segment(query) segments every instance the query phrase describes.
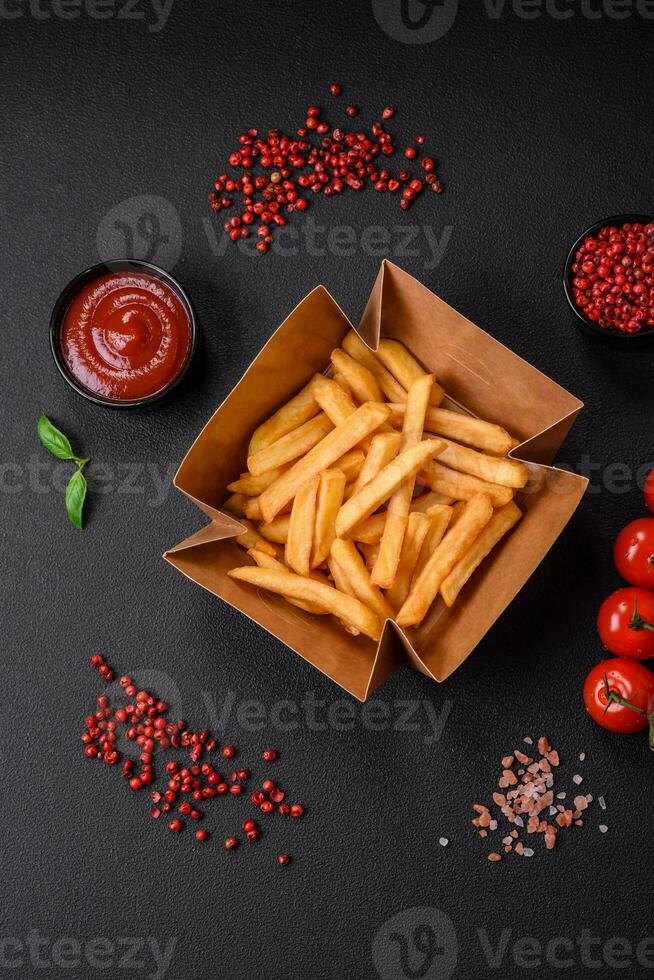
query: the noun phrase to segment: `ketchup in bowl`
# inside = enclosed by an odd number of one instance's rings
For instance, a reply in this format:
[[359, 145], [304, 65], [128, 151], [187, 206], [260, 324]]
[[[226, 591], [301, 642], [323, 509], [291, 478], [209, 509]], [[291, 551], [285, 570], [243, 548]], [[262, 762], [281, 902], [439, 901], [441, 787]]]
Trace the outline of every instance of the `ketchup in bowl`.
[[65, 293], [72, 290], [60, 321], [58, 336], [59, 357], [55, 356], [74, 387], [104, 402], [140, 404], [163, 393], [182, 375], [191, 356], [194, 340], [194, 326], [191, 309], [184, 295], [171, 278], [152, 267], [130, 263], [112, 263], [98, 269], [99, 275], [89, 277], [93, 270], [73, 282]]

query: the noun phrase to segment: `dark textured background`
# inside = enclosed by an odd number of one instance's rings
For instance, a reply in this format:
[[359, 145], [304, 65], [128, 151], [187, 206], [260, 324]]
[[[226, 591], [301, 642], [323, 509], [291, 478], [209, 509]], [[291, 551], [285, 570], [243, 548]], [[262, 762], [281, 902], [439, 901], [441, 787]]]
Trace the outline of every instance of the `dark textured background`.
[[[618, 354], [590, 345], [573, 326], [559, 283], [568, 244], [592, 221], [620, 211], [654, 210], [650, 193], [652, 20], [584, 17], [522, 19], [508, 7], [494, 20], [480, 3], [465, 4], [448, 34], [432, 43], [405, 45], [380, 29], [369, 1], [176, 2], [167, 25], [156, 34], [138, 20], [1, 18], [2, 70], [2, 494], [3, 655], [0, 709], [3, 797], [0, 935], [25, 940], [30, 930], [55, 938], [177, 937], [170, 978], [374, 978], [373, 939], [385, 920], [408, 907], [431, 906], [450, 915], [459, 938], [458, 978], [615, 975], [610, 965], [585, 966], [577, 949], [571, 969], [517, 967], [509, 950], [519, 937], [625, 936], [632, 944], [654, 933], [650, 902], [652, 761], [643, 738], [622, 739], [595, 728], [583, 714], [579, 690], [586, 671], [602, 656], [593, 621], [601, 598], [618, 584], [610, 544], [621, 526], [644, 511], [634, 472], [654, 458], [650, 438], [652, 353]], [[353, 730], [246, 731], [231, 715], [224, 733], [251, 763], [266, 742], [278, 745], [280, 778], [308, 808], [302, 825], [275, 823], [261, 844], [227, 855], [220, 844], [246, 810], [230, 800], [207, 807], [213, 843], [197, 846], [188, 831], [178, 840], [148, 817], [148, 800], [126, 790], [117, 773], [84, 760], [78, 735], [99, 685], [87, 662], [94, 649], [174, 697], [191, 725], [210, 722], [207, 704], [258, 699], [269, 712], [281, 699], [350, 700], [271, 637], [178, 575], [159, 556], [198, 525], [198, 513], [172, 489], [159, 494], [197, 432], [283, 317], [317, 283], [322, 281], [354, 320], [359, 317], [381, 259], [356, 246], [351, 254], [250, 257], [231, 247], [213, 254], [206, 228], [222, 229], [205, 204], [207, 191], [239, 132], [247, 126], [295, 128], [310, 101], [328, 104], [327, 84], [336, 79], [348, 88], [331, 115], [337, 122], [347, 98], [360, 105], [367, 124], [386, 103], [399, 107], [394, 129], [400, 140], [425, 131], [448, 189], [441, 198], [424, 197], [406, 216], [391, 196], [369, 193], [316, 203], [307, 214], [324, 225], [387, 226], [428, 225], [438, 237], [451, 225], [451, 240], [437, 269], [422, 229], [412, 256], [388, 248], [389, 256], [494, 335], [587, 403], [559, 458], [578, 469], [593, 464], [593, 490], [536, 574], [468, 662], [442, 688], [405, 668], [375, 695], [398, 718], [400, 699], [418, 701], [417, 731], [369, 731], [357, 706]], [[189, 383], [171, 404], [146, 414], [114, 413], [83, 402], [58, 377], [47, 346], [48, 315], [60, 289], [74, 273], [111, 252], [147, 253], [147, 242], [122, 238], [111, 209], [144, 193], [170, 203], [151, 205], [171, 241], [156, 259], [173, 270], [193, 296], [204, 341]], [[471, 801], [490, 798], [498, 759], [527, 733], [549, 735], [563, 755], [567, 774], [585, 773], [584, 791], [606, 795], [608, 835], [600, 836], [598, 810], [553, 853], [491, 865], [469, 825]], [[37, 442], [35, 424], [46, 411], [94, 461], [87, 529], [81, 534], [68, 525], [56, 479], [67, 467], [52, 463]], [[140, 969], [39, 968], [25, 963], [6, 975], [146, 977], [155, 972], [151, 956]], [[494, 945], [510, 929], [509, 949], [497, 970], [486, 963], [477, 933], [486, 928]], [[430, 745], [425, 700], [437, 713], [452, 705], [441, 740]], [[610, 492], [606, 482], [617, 462], [631, 473]], [[274, 857], [285, 848], [296, 863], [281, 870]], [[634, 965], [617, 975], [648, 976], [653, 971]], [[141, 206], [131, 201], [122, 207], [134, 222]]]

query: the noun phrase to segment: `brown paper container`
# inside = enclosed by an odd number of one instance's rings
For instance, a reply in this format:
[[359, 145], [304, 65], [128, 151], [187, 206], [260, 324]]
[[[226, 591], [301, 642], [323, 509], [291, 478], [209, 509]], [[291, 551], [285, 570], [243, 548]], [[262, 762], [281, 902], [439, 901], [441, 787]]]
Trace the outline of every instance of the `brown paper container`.
[[475, 573], [450, 611], [438, 600], [419, 629], [404, 632], [388, 620], [378, 647], [364, 637], [352, 637], [329, 617], [314, 617], [288, 604], [284, 599], [228, 578], [227, 570], [251, 561], [232, 539], [243, 529], [237, 520], [220, 510], [229, 493], [225, 487], [246, 468], [247, 445], [253, 430], [327, 365], [332, 349], [339, 345], [352, 324], [323, 286], [316, 287], [280, 326], [193, 443], [173, 481], [211, 520], [206, 526], [163, 556], [186, 576], [240, 610], [353, 695], [363, 701], [400, 665], [407, 662], [436, 681], [444, 681], [468, 656], [544, 558], [577, 507], [589, 481], [549, 465], [582, 406], [581, 402], [461, 315], [398, 267], [384, 260], [362, 318], [359, 333], [374, 350], [381, 335], [402, 340], [448, 392], [449, 404], [504, 426], [522, 442], [511, 455], [529, 465], [530, 484], [516, 499], [525, 517]]

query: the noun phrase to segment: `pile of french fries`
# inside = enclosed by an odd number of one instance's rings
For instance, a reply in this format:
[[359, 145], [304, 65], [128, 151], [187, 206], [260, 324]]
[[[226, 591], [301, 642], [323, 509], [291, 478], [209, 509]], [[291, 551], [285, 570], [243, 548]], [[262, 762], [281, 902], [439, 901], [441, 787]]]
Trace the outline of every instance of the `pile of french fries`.
[[387, 618], [406, 628], [420, 625], [438, 594], [449, 607], [479, 565], [521, 516], [513, 496], [529, 480], [526, 466], [506, 456], [517, 443], [503, 427], [440, 407], [444, 392], [433, 375], [426, 372], [402, 343], [384, 338], [374, 354], [352, 330], [331, 356], [331, 377], [319, 375], [255, 431], [248, 446], [247, 471], [227, 487], [233, 495], [224, 504], [247, 529], [236, 538], [254, 563], [230, 570], [230, 577], [276, 593], [308, 613], [335, 616], [348, 631], [378, 640]]

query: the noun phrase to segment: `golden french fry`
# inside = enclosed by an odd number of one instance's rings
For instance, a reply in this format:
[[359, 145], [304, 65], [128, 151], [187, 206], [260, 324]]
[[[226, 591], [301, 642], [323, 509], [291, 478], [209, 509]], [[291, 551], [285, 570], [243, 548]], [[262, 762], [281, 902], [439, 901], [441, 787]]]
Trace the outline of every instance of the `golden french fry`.
[[454, 603], [460, 591], [476, 569], [501, 539], [520, 519], [522, 515], [518, 507], [512, 501], [503, 507], [495, 511], [490, 521], [475, 540], [471, 547], [455, 565], [447, 577], [442, 583], [440, 589], [441, 594], [446, 604], [451, 607]]
[[313, 541], [310, 562], [311, 568], [315, 568], [323, 563], [330, 554], [331, 546], [335, 536], [335, 522], [337, 514], [342, 504], [346, 481], [345, 474], [339, 469], [327, 469], [320, 474], [315, 517]]
[[230, 577], [286, 597], [317, 603], [328, 612], [345, 621], [375, 641], [381, 637], [381, 623], [378, 618], [372, 611], [356, 598], [341, 592], [329, 585], [286, 571], [245, 566], [228, 571]]
[[274, 543], [281, 544], [285, 544], [287, 540], [290, 521], [290, 514], [284, 514], [276, 517], [270, 524], [260, 523], [258, 529], [259, 533], [266, 539]]
[[453, 528], [465, 510], [467, 501], [458, 501], [452, 505], [451, 510], [452, 514], [448, 525], [448, 529]]
[[335, 468], [341, 470], [346, 478], [346, 482], [352, 481], [356, 479], [365, 461], [365, 455], [361, 449], [354, 449], [345, 454], [339, 459], [332, 464], [331, 468]]
[[432, 525], [432, 519], [426, 514], [418, 512], [412, 512], [409, 516], [400, 559], [392, 587], [386, 593], [386, 598], [394, 609], [399, 610], [409, 593], [412, 577], [423, 546], [424, 541]]
[[365, 367], [373, 374], [386, 397], [392, 402], [406, 403], [407, 392], [363, 341], [355, 331], [351, 329], [343, 340], [342, 345], [348, 355]]
[[331, 359], [334, 371], [342, 375], [357, 401], [361, 403], [368, 401], [383, 401], [384, 397], [381, 389], [374, 375], [369, 369], [340, 349], [335, 349], [331, 355]]
[[490, 498], [484, 494], [476, 494], [469, 500], [463, 513], [453, 529], [447, 533], [427, 563], [416, 581], [412, 586], [409, 594], [396, 617], [396, 622], [401, 626], [414, 626], [421, 623], [438, 592], [442, 583], [455, 565], [471, 547], [475, 539], [491, 519], [493, 510]]
[[336, 562], [344, 572], [350, 585], [354, 591], [358, 599], [374, 612], [382, 622], [387, 618], [394, 618], [394, 611], [379, 589], [371, 583], [369, 574], [362, 558], [353, 542], [337, 538], [332, 545], [331, 553]]
[[288, 466], [284, 466], [269, 470], [259, 476], [255, 476], [249, 472], [241, 474], [238, 480], [228, 484], [227, 488], [233, 492], [242, 494], [246, 496], [258, 496], [288, 468]]
[[355, 413], [357, 407], [350, 394], [344, 391], [337, 382], [317, 373], [309, 384], [313, 395], [321, 408], [331, 421], [333, 425], [337, 425]]
[[[354, 591], [350, 585], [343, 571], [335, 560], [330, 556], [327, 560], [327, 564], [337, 589], [344, 594], [352, 596], [356, 598]], [[353, 635], [359, 635], [360, 631], [356, 628], [343, 620], [339, 620], [347, 632]]]
[[378, 544], [381, 539], [386, 521], [386, 511], [379, 512], [381, 513], [374, 514], [353, 528], [350, 533], [350, 537], [358, 543], [370, 545]]
[[[259, 567], [287, 571], [286, 566], [280, 561], [265, 553], [261, 552], [256, 549], [252, 549], [247, 552], [253, 559]], [[296, 599], [287, 598], [287, 601], [293, 605], [315, 615], [324, 615], [328, 612], [323, 607], [315, 603]], [[326, 579], [323, 575], [320, 580], [328, 584]]]
[[343, 375], [335, 371], [333, 375], [333, 380], [337, 382], [343, 389], [346, 393], [352, 396], [352, 392]]
[[233, 514], [240, 517], [245, 516], [245, 504], [247, 499], [244, 495], [237, 493], [233, 493], [225, 502], [222, 508], [229, 511]]
[[267, 553], [273, 557], [277, 557], [277, 551], [273, 544], [261, 537], [252, 523], [244, 518], [239, 518], [239, 523], [243, 525], [246, 529], [243, 533], [237, 535], [235, 539], [237, 543], [247, 551], [254, 549]]
[[511, 500], [514, 492], [511, 488], [486, 482], [477, 477], [454, 470], [444, 466], [438, 461], [431, 461], [425, 465], [418, 475], [417, 480], [434, 491], [448, 495], [457, 500], [468, 500], [480, 492], [489, 496], [494, 507], [503, 506]]
[[440, 494], [433, 491], [429, 491], [419, 496], [415, 497], [412, 501], [410, 508], [412, 512], [416, 511], [424, 513], [428, 511], [432, 506], [439, 505], [450, 505], [453, 500], [452, 496]]
[[[380, 544], [379, 555], [371, 576], [371, 581], [381, 588], [387, 589], [392, 586], [400, 558], [415, 482], [415, 474], [404, 481], [393, 494], [389, 501], [385, 526]], [[402, 437], [402, 452], [418, 444], [422, 436], [425, 415], [434, 383], [434, 376], [421, 372], [418, 377], [411, 385], [407, 394], [407, 407], [404, 419]]]
[[300, 575], [308, 576], [311, 569], [310, 562], [315, 520], [317, 495], [320, 482], [320, 476], [316, 475], [300, 488], [295, 496], [291, 512], [285, 553], [286, 563]]
[[[505, 455], [518, 444], [503, 427], [462, 413], [440, 408], [429, 407], [425, 420], [425, 430], [481, 450], [501, 456]], [[401, 423], [405, 410], [405, 403], [391, 403], [392, 413], [391, 419], [394, 424]]]
[[398, 453], [402, 442], [402, 433], [392, 432], [387, 433], [383, 432], [377, 434], [372, 437], [367, 455], [356, 480], [353, 485], [351, 495], [355, 493], [378, 474]]
[[379, 553], [379, 543], [375, 544], [359, 544], [359, 547], [363, 555], [366, 567], [370, 573], [374, 566]]
[[340, 424], [261, 494], [261, 509], [265, 521], [270, 522], [295, 495], [301, 485], [323, 470], [332, 466], [345, 454], [378, 428], [388, 418], [389, 410], [382, 403], [366, 403], [356, 410], [354, 414]]
[[245, 515], [248, 519], [259, 522], [262, 518], [259, 497], [251, 497], [246, 498], [245, 507]]
[[248, 451], [249, 456], [254, 455], [267, 446], [275, 442], [289, 432], [301, 426], [319, 412], [319, 407], [307, 385], [297, 395], [284, 405], [265, 422], [258, 427], [253, 434], [250, 441]]
[[294, 460], [303, 455], [316, 445], [334, 428], [327, 414], [321, 413], [252, 456], [248, 456], [247, 464], [249, 471], [255, 475], [260, 475], [272, 469]]
[[[404, 344], [396, 340], [386, 338], [380, 340], [376, 355], [383, 364], [397, 380], [407, 393], [414, 382], [427, 373], [409, 351]], [[432, 390], [430, 394], [429, 404], [435, 407], [439, 406], [444, 396], [444, 391], [434, 378]]]
[[343, 504], [336, 520], [336, 532], [338, 537], [342, 537], [368, 517], [389, 498], [402, 482], [414, 475], [427, 461], [439, 453], [443, 444], [438, 440], [426, 440], [398, 455], [374, 478]]
[[441, 542], [447, 530], [451, 529], [454, 507], [437, 504], [429, 508], [425, 513], [429, 523], [429, 527], [413, 570], [413, 581], [416, 581], [433, 553]]
[[488, 482], [519, 489], [525, 486], [529, 477], [529, 471], [524, 464], [516, 460], [502, 458], [487, 455], [445, 439], [446, 449], [439, 455], [439, 461], [453, 469], [475, 476]]

